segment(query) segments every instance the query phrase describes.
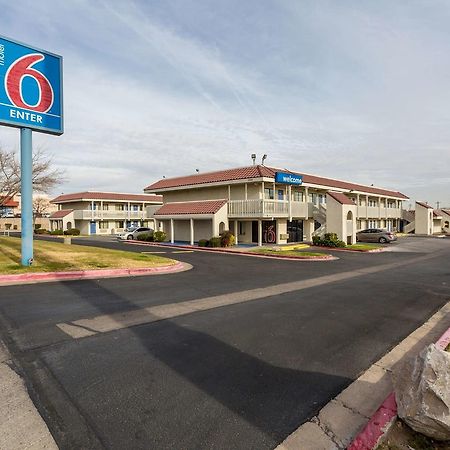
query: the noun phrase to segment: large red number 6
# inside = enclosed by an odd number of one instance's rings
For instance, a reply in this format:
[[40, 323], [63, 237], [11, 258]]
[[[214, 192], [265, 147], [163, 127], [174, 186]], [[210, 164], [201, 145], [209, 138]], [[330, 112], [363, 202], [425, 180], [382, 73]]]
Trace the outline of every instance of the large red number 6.
[[[52, 87], [49, 81], [42, 73], [30, 67], [44, 59], [44, 55], [40, 54], [29, 54], [15, 61], [13, 65], [8, 69], [5, 80], [5, 86], [7, 94], [12, 103], [17, 107], [26, 109], [42, 113], [48, 112], [53, 105], [54, 95]], [[37, 82], [39, 93], [37, 104], [32, 105], [28, 104], [24, 99], [22, 93], [22, 85], [23, 79], [28, 76], [32, 78]]]

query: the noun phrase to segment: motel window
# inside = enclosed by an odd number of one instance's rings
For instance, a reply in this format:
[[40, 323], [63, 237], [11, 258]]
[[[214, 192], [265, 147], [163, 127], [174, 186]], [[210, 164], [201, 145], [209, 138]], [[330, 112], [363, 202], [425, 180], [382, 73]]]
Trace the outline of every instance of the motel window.
[[107, 221], [102, 221], [100, 222], [99, 223], [99, 229], [108, 229], [109, 227], [109, 222]]
[[378, 206], [377, 203], [377, 201], [373, 199], [369, 199], [368, 203], [370, 204], [367, 206], [371, 207], [375, 207]]
[[295, 201], [302, 202], [304, 201], [303, 192], [295, 191], [293, 191], [292, 194], [292, 200]]
[[115, 210], [118, 211], [123, 211], [124, 209], [124, 204], [116, 204], [115, 206]]
[[267, 199], [274, 199], [274, 192], [273, 188], [265, 188], [264, 191], [264, 198]]
[[109, 210], [109, 204], [103, 204], [103, 210]]
[[284, 191], [282, 190], [278, 190], [278, 200], [284, 200]]
[[124, 221], [116, 221], [116, 228], [124, 228]]

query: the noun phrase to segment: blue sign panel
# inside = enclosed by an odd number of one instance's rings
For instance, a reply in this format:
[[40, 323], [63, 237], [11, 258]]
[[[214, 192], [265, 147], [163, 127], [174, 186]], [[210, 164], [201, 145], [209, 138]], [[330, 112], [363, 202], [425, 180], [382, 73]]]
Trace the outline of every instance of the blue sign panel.
[[61, 135], [63, 131], [62, 86], [62, 57], [11, 40], [0, 36], [0, 125], [5, 125], [30, 129], [47, 133]]
[[281, 172], [276, 172], [275, 175], [275, 182], [280, 183], [296, 185], [301, 185], [303, 180], [301, 175], [294, 174]]

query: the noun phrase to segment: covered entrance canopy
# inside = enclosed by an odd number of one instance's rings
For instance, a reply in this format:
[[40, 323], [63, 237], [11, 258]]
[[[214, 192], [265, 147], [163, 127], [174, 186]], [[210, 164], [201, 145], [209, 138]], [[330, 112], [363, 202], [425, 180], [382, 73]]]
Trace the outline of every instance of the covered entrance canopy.
[[213, 200], [166, 203], [154, 213], [155, 220], [162, 222], [164, 231], [166, 232], [171, 243], [178, 241], [188, 242], [192, 245], [197, 241], [201, 239], [209, 239], [214, 236], [218, 236], [223, 231], [229, 228], [227, 212], [227, 200], [221, 199], [219, 200]]

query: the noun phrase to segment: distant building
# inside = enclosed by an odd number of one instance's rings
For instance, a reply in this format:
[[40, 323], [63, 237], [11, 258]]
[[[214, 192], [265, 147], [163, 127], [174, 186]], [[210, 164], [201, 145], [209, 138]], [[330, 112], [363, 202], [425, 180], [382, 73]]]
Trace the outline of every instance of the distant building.
[[155, 221], [152, 213], [162, 205], [162, 197], [158, 195], [94, 192], [87, 191], [69, 194], [63, 194], [50, 201], [58, 206], [58, 210], [50, 216], [50, 230], [58, 229], [65, 230], [73, 228], [79, 229], [81, 233], [86, 235], [103, 234], [112, 234], [123, 231], [128, 226], [146, 226], [155, 229]]
[[327, 178], [259, 165], [238, 168], [160, 180], [145, 188], [143, 192], [163, 195], [164, 205], [154, 213], [154, 217], [167, 234], [171, 241], [185, 241], [193, 243], [201, 239], [208, 239], [228, 229], [234, 233], [239, 243], [279, 243], [310, 241], [315, 233], [334, 232], [345, 242], [355, 242], [355, 231], [367, 228], [385, 228], [396, 231], [400, 228], [402, 213], [402, 202], [409, 198], [397, 191]]
[[445, 208], [439, 209], [435, 209], [430, 205], [425, 202], [416, 201], [415, 210], [411, 222], [407, 227], [407, 231], [414, 231], [415, 234], [426, 235], [441, 234], [450, 232], [449, 221], [450, 223], [450, 209]]

